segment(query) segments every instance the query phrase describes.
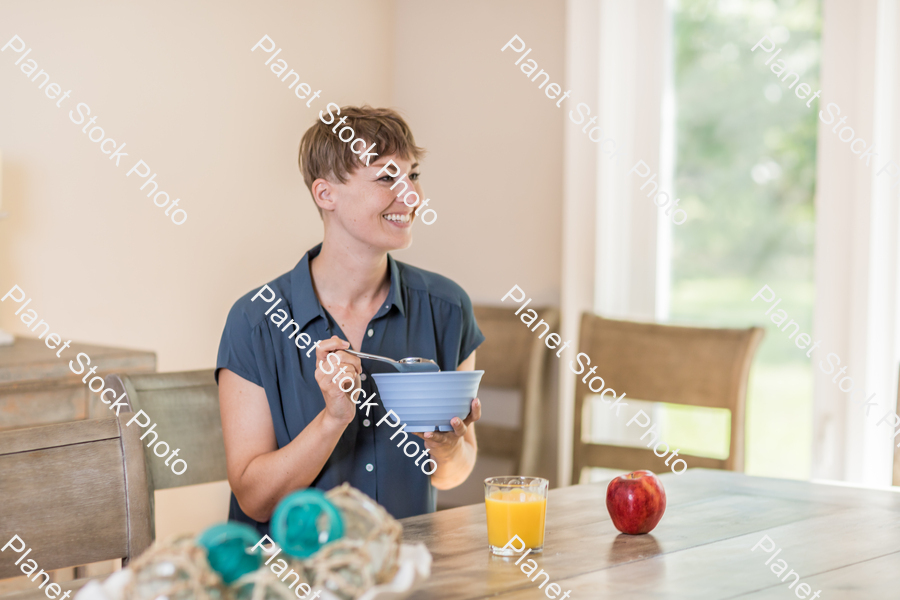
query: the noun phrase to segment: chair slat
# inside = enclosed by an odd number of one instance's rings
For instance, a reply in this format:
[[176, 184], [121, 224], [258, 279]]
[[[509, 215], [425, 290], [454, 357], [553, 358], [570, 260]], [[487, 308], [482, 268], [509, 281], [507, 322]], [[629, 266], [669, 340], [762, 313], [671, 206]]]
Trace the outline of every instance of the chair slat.
[[[648, 469], [656, 473], [662, 473], [666, 467], [663, 460], [656, 456], [651, 449], [626, 447], [601, 444], [585, 444], [584, 454], [587, 467], [615, 464], [617, 469], [629, 471]], [[704, 468], [725, 469], [726, 460], [689, 455], [679, 452], [678, 458], [684, 459], [691, 468]]]
[[149, 390], [162, 390], [180, 387], [205, 386], [215, 386], [214, 370], [208, 369], [201, 370], [161, 373], [129, 373], [129, 378], [137, 391], [141, 392]]
[[[724, 460], [702, 457], [683, 457], [690, 467], [707, 467], [743, 471], [744, 460], [745, 410], [746, 391], [751, 361], [764, 333], [761, 328], [723, 329], [684, 327], [607, 319], [586, 312], [582, 317], [579, 350], [591, 357], [591, 366], [599, 367], [593, 376], [601, 377], [606, 388], [613, 388], [619, 395], [626, 393], [628, 399], [727, 409], [731, 411], [729, 457]], [[581, 440], [586, 398], [596, 393], [589, 389], [590, 381], [577, 376], [573, 445], [573, 481], [577, 481], [584, 467], [609, 467], [633, 470], [646, 468], [658, 473], [668, 467], [649, 450], [588, 443]]]

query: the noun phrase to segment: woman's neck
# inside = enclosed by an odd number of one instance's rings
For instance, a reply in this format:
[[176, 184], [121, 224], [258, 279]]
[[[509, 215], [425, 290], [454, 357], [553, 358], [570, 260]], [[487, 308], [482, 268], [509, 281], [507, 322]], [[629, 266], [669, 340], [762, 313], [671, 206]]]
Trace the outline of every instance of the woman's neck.
[[386, 298], [390, 279], [388, 272], [387, 252], [373, 249], [368, 245], [329, 243], [327, 235], [320, 252], [310, 263], [311, 274], [315, 290], [320, 302], [326, 307], [337, 307], [349, 309], [378, 305]]

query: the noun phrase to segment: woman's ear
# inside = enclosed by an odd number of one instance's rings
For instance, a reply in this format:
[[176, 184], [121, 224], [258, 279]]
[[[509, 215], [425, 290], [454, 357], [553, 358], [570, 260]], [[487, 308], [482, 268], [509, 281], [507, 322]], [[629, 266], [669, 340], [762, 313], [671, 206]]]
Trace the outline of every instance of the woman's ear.
[[330, 211], [335, 210], [334, 188], [334, 184], [323, 178], [319, 178], [314, 181], [311, 188], [313, 198], [318, 207], [323, 210]]

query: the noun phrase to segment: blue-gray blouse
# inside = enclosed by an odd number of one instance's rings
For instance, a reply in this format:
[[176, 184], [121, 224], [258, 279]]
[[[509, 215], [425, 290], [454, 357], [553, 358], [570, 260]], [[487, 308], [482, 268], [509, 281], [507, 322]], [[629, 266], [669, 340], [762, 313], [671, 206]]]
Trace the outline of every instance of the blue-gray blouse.
[[[312, 285], [309, 263], [321, 250], [321, 243], [309, 251], [293, 270], [266, 284], [274, 295], [263, 287], [252, 290], [236, 302], [229, 313], [219, 347], [216, 376], [223, 367], [265, 389], [279, 449], [288, 444], [326, 407], [314, 375], [316, 365], [314, 349], [307, 357], [313, 342], [336, 336], [347, 339], [337, 323], [319, 302]], [[434, 359], [443, 371], [454, 370], [485, 340], [476, 322], [469, 297], [461, 287], [445, 277], [396, 261], [388, 254], [390, 289], [384, 304], [368, 325], [360, 351], [396, 358], [415, 356]], [[396, 519], [435, 511], [436, 491], [429, 478], [397, 445], [388, 439], [395, 431], [386, 424], [375, 426], [386, 412], [378, 396], [368, 416], [358, 407], [356, 417], [347, 427], [333, 452], [312, 485], [325, 491], [346, 482], [378, 501]], [[367, 398], [377, 391], [371, 372], [396, 372], [390, 365], [363, 359], [362, 387]], [[258, 523], [243, 513], [232, 493], [229, 518], [253, 525], [262, 533], [268, 532], [268, 523]]]

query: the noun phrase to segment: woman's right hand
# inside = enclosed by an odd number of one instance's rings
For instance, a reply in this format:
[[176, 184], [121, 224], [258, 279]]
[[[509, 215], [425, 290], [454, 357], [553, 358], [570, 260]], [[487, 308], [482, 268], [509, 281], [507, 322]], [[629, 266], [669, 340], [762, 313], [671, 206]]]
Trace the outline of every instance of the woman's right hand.
[[[356, 406], [350, 398], [351, 393], [361, 386], [359, 376], [362, 372], [360, 358], [341, 351], [351, 345], [337, 336], [333, 337], [320, 343], [316, 350], [316, 365], [315, 378], [324, 398], [326, 406], [325, 415], [345, 427], [355, 418]], [[353, 380], [353, 385], [348, 392], [343, 391], [339, 384], [348, 377]]]

